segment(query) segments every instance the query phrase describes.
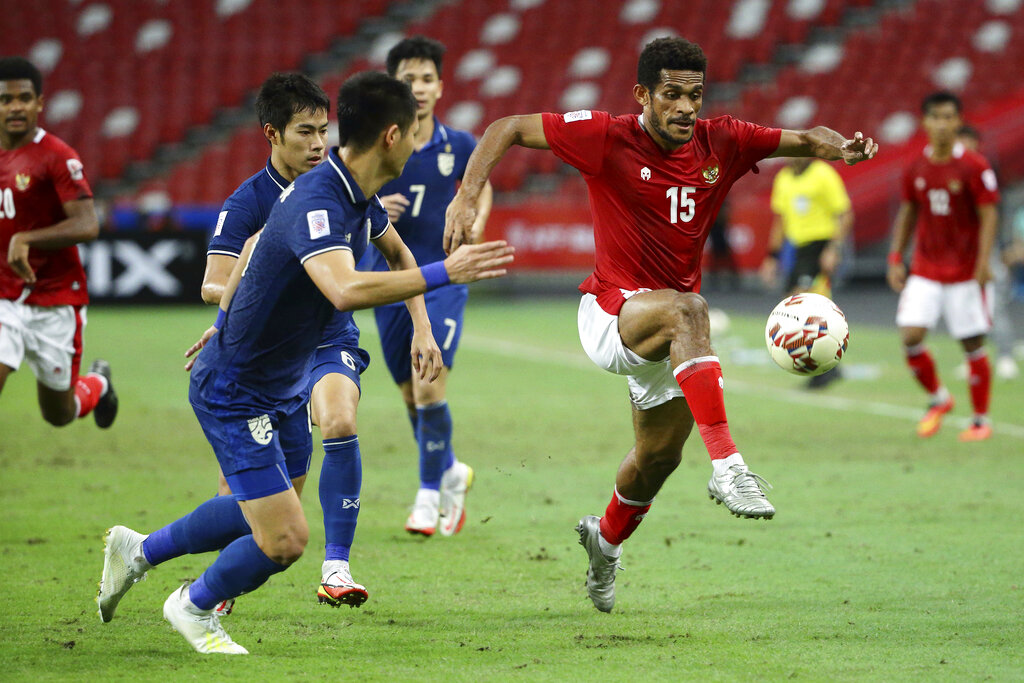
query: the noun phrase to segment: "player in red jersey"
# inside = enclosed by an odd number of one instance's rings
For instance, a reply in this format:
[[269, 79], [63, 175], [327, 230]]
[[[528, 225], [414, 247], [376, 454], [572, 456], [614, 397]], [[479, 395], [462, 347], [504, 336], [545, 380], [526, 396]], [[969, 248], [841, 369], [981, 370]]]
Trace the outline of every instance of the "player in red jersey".
[[95, 239], [99, 231], [91, 191], [76, 151], [36, 125], [43, 106], [41, 74], [35, 66], [21, 57], [0, 58], [0, 241], [7, 254], [0, 262], [0, 392], [9, 376], [25, 359], [37, 378], [37, 394], [43, 418], [52, 425], [61, 426], [93, 412], [97, 426], [109, 428], [117, 413], [117, 397], [111, 385], [109, 364], [98, 359], [86, 375], [78, 376], [88, 299], [85, 274], [75, 245]]
[[471, 157], [461, 189], [449, 207], [445, 238], [447, 250], [465, 241], [473, 221], [477, 196], [492, 168], [512, 144], [538, 149], [551, 149], [560, 159], [580, 170], [588, 185], [596, 242], [596, 270], [580, 287], [579, 327], [582, 344], [592, 360], [605, 370], [628, 377], [636, 442], [619, 467], [613, 495], [603, 517], [586, 516], [577, 528], [590, 560], [586, 586], [596, 608], [608, 612], [614, 605], [614, 581], [623, 542], [637, 528], [665, 480], [680, 462], [683, 445], [695, 422], [712, 459], [714, 470], [707, 493], [739, 516], [771, 519], [775, 511], [734, 445], [726, 419], [721, 368], [710, 344], [707, 303], [699, 294], [701, 254], [712, 223], [732, 183], [768, 156], [812, 156], [855, 163], [872, 157], [878, 146], [858, 133], [852, 140], [822, 126], [808, 131], [788, 131], [763, 127], [724, 116], [709, 120], [698, 118], [705, 86], [706, 59], [700, 47], [681, 38], [660, 38], [647, 45], [640, 56], [634, 96], [644, 113], [613, 117], [597, 110], [507, 117], [491, 124]]
[[[953, 408], [953, 398], [939, 380], [934, 362], [924, 342], [927, 333], [942, 315], [951, 334], [960, 341], [967, 358], [971, 401], [975, 413], [971, 425], [958, 437], [963, 441], [987, 440], [993, 433], [987, 416], [992, 375], [983, 341], [991, 328], [992, 280], [989, 260], [997, 228], [998, 187], [995, 174], [984, 157], [955, 140], [961, 124], [962, 102], [952, 93], [940, 92], [928, 96], [922, 103], [923, 125], [929, 140], [921, 156], [914, 160], [904, 174], [902, 191], [903, 199], [896, 219], [887, 275], [891, 287], [900, 294], [896, 320], [906, 352], [907, 362], [919, 383], [930, 393], [930, 407], [916, 429], [920, 437], [930, 437], [939, 430], [943, 416]], [[909, 277], [902, 257], [913, 231], [915, 242]]]

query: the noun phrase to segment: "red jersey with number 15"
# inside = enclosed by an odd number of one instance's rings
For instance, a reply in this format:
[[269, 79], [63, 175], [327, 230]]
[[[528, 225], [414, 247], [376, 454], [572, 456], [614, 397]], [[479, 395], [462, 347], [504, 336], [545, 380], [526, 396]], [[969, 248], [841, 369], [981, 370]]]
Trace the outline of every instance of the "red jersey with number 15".
[[[14, 233], [48, 227], [67, 219], [63, 206], [65, 202], [93, 197], [84, 175], [82, 164], [76, 152], [60, 139], [39, 128], [31, 142], [13, 150], [0, 150], [0, 254], [0, 298], [14, 300], [22, 295], [26, 282], [9, 267], [6, 256], [9, 243]], [[83, 305], [88, 303], [85, 274], [75, 245], [59, 249], [49, 250], [29, 248], [29, 262], [38, 279], [24, 303], [40, 306]]]
[[949, 283], [967, 281], [974, 277], [978, 252], [979, 221], [977, 206], [999, 202], [997, 179], [985, 158], [958, 143], [954, 146], [951, 159], [945, 162], [932, 162], [930, 146], [907, 168], [903, 180], [903, 200], [916, 204], [917, 220], [911, 273], [936, 281]]
[[679, 291], [700, 291], [702, 251], [712, 224], [731, 186], [760, 160], [777, 151], [782, 131], [741, 121], [728, 116], [696, 120], [692, 139], [673, 152], [664, 151], [643, 128], [642, 116], [628, 115], [613, 117], [604, 112], [583, 110], [562, 114], [542, 114], [545, 137], [555, 155], [581, 172], [588, 186], [595, 235], [596, 269], [579, 287], [582, 292], [595, 294], [602, 309], [616, 316], [629, 293], [641, 289], [671, 289]]

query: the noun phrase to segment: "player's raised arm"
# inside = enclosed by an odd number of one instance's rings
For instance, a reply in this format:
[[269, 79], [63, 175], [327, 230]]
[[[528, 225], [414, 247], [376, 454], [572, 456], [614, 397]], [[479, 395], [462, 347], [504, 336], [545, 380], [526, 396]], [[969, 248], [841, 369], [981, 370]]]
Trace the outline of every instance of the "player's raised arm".
[[36, 278], [29, 264], [29, 249], [55, 250], [94, 240], [100, 232], [93, 199], [85, 198], [63, 202], [62, 206], [67, 218], [49, 227], [17, 232], [12, 236], [8, 247], [7, 258], [10, 267], [29, 284], [35, 284]]
[[811, 129], [802, 131], [786, 130], [782, 131], [778, 148], [770, 157], [815, 157], [830, 161], [841, 160], [850, 165], [873, 158], [877, 152], [879, 146], [870, 138], [865, 138], [861, 132], [856, 132], [853, 138], [847, 138], [835, 131], [823, 126], [819, 126]]
[[479, 209], [479, 199], [492, 169], [512, 145], [516, 145], [534, 149], [550, 149], [544, 132], [541, 113], [501, 118], [489, 125], [469, 159], [460, 189], [446, 211], [446, 222], [443, 242], [446, 253], [452, 254], [459, 245], [470, 241]]

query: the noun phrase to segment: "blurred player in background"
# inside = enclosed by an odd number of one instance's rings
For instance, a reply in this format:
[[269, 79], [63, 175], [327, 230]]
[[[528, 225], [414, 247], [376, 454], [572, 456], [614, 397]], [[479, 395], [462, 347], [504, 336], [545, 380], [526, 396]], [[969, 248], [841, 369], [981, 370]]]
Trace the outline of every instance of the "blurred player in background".
[[[217, 322], [188, 353], [201, 349], [190, 379], [190, 401], [233, 492], [233, 497], [215, 496], [181, 519], [147, 536], [119, 526], [108, 532], [101, 589], [97, 599], [102, 620], [109, 621], [123, 595], [152, 567], [183, 554], [223, 550], [195, 582], [174, 591], [164, 603], [164, 617], [200, 653], [247, 654], [223, 629], [213, 609], [218, 603], [258, 588], [272, 575], [283, 571], [300, 557], [308, 540], [308, 527], [292, 481], [303, 464], [308, 469], [311, 440], [307, 408], [310, 363], [335, 313], [407, 299], [415, 317], [426, 319], [422, 293], [452, 281], [464, 283], [505, 274], [502, 266], [511, 261], [511, 249], [500, 242], [469, 246], [445, 260], [418, 268], [374, 194], [386, 182], [398, 177], [415, 144], [416, 104], [408, 88], [385, 75], [371, 72], [352, 76], [339, 90], [338, 101], [340, 148], [331, 148], [324, 163], [298, 178], [281, 195], [262, 231], [248, 241], [223, 293]], [[415, 349], [417, 373], [435, 378], [441, 366], [440, 351], [427, 334]], [[371, 241], [387, 255], [395, 273], [358, 272], [354, 266]]]
[[[471, 467], [455, 458], [452, 442], [453, 423], [446, 396], [447, 382], [462, 333], [464, 310], [469, 290], [463, 285], [452, 284], [425, 293], [426, 308], [436, 343], [441, 349], [444, 367], [436, 380], [429, 383], [413, 376], [410, 353], [415, 329], [407, 307], [399, 303], [374, 309], [385, 362], [403, 397], [418, 445], [420, 486], [404, 529], [411, 533], [430, 537], [436, 530], [448, 537], [460, 531], [465, 519], [465, 498], [475, 476]], [[420, 36], [403, 39], [389, 51], [386, 62], [389, 75], [409, 85], [417, 101], [419, 129], [415, 139], [415, 149], [400, 177], [381, 188], [380, 199], [399, 234], [418, 262], [423, 263], [443, 259], [444, 214], [476, 143], [471, 134], [444, 126], [433, 114], [443, 90], [441, 74], [444, 51], [442, 43]], [[479, 243], [491, 208], [492, 192], [488, 182], [479, 195], [476, 218], [468, 242]], [[379, 271], [388, 270], [388, 264], [379, 251], [369, 250], [361, 267]]]
[[[991, 378], [990, 367], [984, 343], [991, 326], [993, 289], [991, 283], [990, 255], [997, 231], [999, 196], [996, 177], [985, 158], [955, 140], [961, 124], [962, 103], [954, 94], [937, 91], [922, 101], [923, 124], [929, 143], [905, 171], [902, 188], [903, 199], [896, 218], [887, 276], [890, 285], [900, 296], [896, 318], [911, 371], [930, 397], [929, 408], [917, 426], [918, 436], [931, 437], [939, 430], [944, 415], [954, 407], [952, 396], [939, 379], [934, 361], [924, 342], [927, 334], [942, 315], [951, 334], [961, 342], [969, 368], [970, 394], [974, 415], [971, 425], [958, 436], [963, 441], [987, 440], [993, 433], [988, 418]], [[915, 245], [908, 278], [903, 254], [913, 233]]]
[[[795, 259], [786, 282], [787, 296], [808, 291], [832, 298], [831, 283], [842, 256], [842, 252], [853, 221], [850, 199], [842, 179], [832, 166], [824, 161], [804, 157], [790, 159], [786, 167], [779, 171], [774, 179], [770, 203], [774, 213], [767, 256], [762, 264], [761, 273], [767, 285], [774, 286], [778, 273], [779, 256], [785, 239], [795, 247]], [[829, 372], [810, 378], [808, 386], [815, 389], [825, 386], [839, 377], [839, 366]]]
[[111, 383], [111, 369], [105, 361], [96, 359], [85, 376], [79, 374], [88, 297], [85, 275], [76, 245], [96, 239], [99, 229], [91, 191], [77, 153], [58, 138], [37, 126], [43, 107], [42, 74], [31, 62], [20, 57], [0, 57], [0, 243], [4, 248], [4, 258], [0, 258], [0, 392], [10, 374], [26, 361], [37, 379], [38, 401], [43, 418], [53, 426], [63, 426], [91, 413], [100, 428], [110, 428], [118, 411], [118, 399]]
[[702, 250], [715, 216], [731, 185], [766, 156], [811, 156], [854, 163], [873, 157], [877, 145], [858, 134], [852, 140], [822, 126], [808, 131], [783, 131], [727, 118], [700, 119], [707, 61], [700, 47], [681, 38], [660, 38], [648, 44], [640, 55], [634, 96], [644, 112], [616, 117], [596, 110], [506, 117], [490, 125], [471, 157], [463, 184], [448, 211], [445, 239], [447, 249], [455, 248], [470, 236], [478, 196], [491, 169], [512, 145], [551, 150], [562, 160], [580, 170], [587, 183], [595, 228], [596, 270], [580, 287], [583, 293], [578, 318], [582, 346], [594, 362], [610, 372], [628, 376], [636, 443], [618, 468], [613, 495], [603, 517], [585, 516], [576, 529], [589, 557], [587, 584], [589, 596], [598, 610], [611, 612], [622, 544], [644, 519], [659, 489], [680, 462], [683, 445], [695, 421], [714, 465], [707, 493], [738, 516], [769, 519], [776, 513], [732, 440], [725, 413], [722, 371], [710, 345], [707, 303], [699, 294]]
[[[993, 311], [991, 336], [997, 350], [995, 369], [996, 376], [1001, 379], [1014, 379], [1020, 374], [1013, 354], [1015, 342], [1013, 320], [1008, 308], [1012, 297], [1012, 280], [1010, 269], [1013, 260], [1012, 235], [1011, 227], [1008, 220], [1005, 230], [998, 231], [990, 260], [994, 293], [992, 304]], [[968, 150], [980, 153], [981, 136], [978, 130], [968, 125], [962, 125], [957, 134], [957, 141], [964, 145]], [[969, 373], [968, 367], [963, 365], [961, 378], [966, 378]], [[999, 171], [993, 164], [993, 168], [998, 182]]]

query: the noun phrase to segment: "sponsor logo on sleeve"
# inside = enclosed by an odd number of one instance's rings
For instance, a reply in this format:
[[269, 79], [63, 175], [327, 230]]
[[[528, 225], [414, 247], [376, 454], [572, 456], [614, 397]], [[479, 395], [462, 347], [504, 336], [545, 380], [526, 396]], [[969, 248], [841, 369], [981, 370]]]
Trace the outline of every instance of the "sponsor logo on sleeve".
[[264, 414], [260, 416], [248, 419], [247, 422], [250, 432], [256, 442], [261, 445], [268, 445], [272, 439], [273, 433], [273, 427], [268, 415]]
[[220, 211], [214, 232], [214, 236], [218, 236], [221, 234], [223, 227], [228, 211]]
[[989, 191], [994, 192], [998, 189], [998, 184], [996, 176], [992, 169], [986, 169], [981, 173], [981, 178], [984, 185]]
[[71, 179], [74, 181], [80, 181], [84, 179], [83, 168], [83, 164], [78, 159], [73, 158], [65, 160]]
[[309, 229], [310, 239], [317, 239], [330, 234], [328, 216], [326, 210], [321, 209], [307, 212], [307, 221]]
[[565, 123], [570, 123], [576, 121], [580, 121], [592, 119], [592, 110], [578, 110], [570, 112], [564, 114], [563, 117]]

